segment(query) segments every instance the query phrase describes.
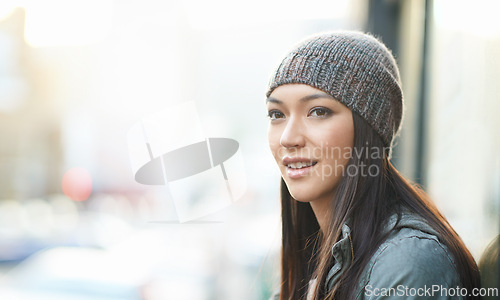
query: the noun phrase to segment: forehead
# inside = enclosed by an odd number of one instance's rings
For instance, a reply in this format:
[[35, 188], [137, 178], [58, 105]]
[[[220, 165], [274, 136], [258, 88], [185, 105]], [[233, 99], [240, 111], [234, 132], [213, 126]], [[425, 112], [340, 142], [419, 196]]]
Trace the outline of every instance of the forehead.
[[332, 96], [321, 90], [305, 84], [286, 84], [278, 87], [274, 90], [266, 100], [267, 103], [276, 103], [280, 104], [286, 101], [291, 101], [296, 100], [300, 101], [305, 102], [319, 98], [327, 98], [335, 100]]
[[269, 97], [276, 98], [274, 97], [280, 96], [293, 97], [298, 95], [309, 94], [325, 94], [323, 95], [328, 96], [330, 95], [321, 90], [306, 84], [303, 84], [298, 83], [294, 84], [287, 84], [281, 85], [275, 88]]
[[272, 103], [280, 105], [285, 105], [291, 103], [295, 103], [304, 104], [312, 101], [316, 99], [326, 99], [332, 102], [331, 104], [344, 106], [343, 104], [327, 93], [321, 90], [305, 84], [287, 84], [276, 87], [270, 95], [266, 100], [267, 105]]

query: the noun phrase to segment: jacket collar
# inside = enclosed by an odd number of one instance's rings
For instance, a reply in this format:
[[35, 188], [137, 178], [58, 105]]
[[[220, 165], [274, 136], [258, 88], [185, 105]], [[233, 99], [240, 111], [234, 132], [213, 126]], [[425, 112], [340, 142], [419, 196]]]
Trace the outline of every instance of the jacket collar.
[[[333, 288], [334, 284], [338, 281], [340, 277], [352, 263], [354, 257], [354, 253], [352, 245], [351, 230], [347, 221], [342, 227], [342, 238], [332, 246], [331, 252], [335, 262], [328, 274], [326, 280], [326, 284], [329, 290]], [[383, 230], [384, 234], [388, 233], [392, 231], [396, 232], [403, 228], [412, 228], [433, 235], [438, 236], [438, 233], [419, 216], [408, 212], [403, 212], [399, 221], [397, 214], [392, 215], [382, 230]]]
[[333, 288], [333, 285], [337, 282], [341, 275], [349, 266], [352, 262], [353, 258], [353, 251], [351, 235], [351, 231], [350, 227], [346, 223], [342, 227], [342, 238], [332, 246], [331, 253], [334, 258], [335, 262], [333, 266], [330, 270], [327, 276], [326, 283], [329, 289]]

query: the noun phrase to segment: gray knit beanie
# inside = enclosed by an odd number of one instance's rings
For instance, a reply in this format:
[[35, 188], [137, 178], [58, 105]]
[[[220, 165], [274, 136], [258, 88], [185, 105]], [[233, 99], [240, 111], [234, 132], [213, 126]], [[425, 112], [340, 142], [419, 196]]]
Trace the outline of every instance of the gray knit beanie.
[[394, 58], [388, 48], [373, 36], [359, 32], [345, 31], [336, 31], [313, 36], [305, 40], [287, 54], [271, 78], [266, 96], [268, 97], [275, 88], [283, 84], [296, 83], [306, 84], [326, 92], [358, 114], [368, 122], [382, 138], [385, 145], [391, 148], [393, 139], [399, 129], [402, 119], [403, 97], [398, 69]]

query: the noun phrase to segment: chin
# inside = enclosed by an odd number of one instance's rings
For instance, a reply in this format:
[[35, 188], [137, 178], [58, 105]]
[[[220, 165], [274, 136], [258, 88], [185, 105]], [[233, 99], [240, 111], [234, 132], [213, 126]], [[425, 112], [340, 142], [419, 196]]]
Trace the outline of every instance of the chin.
[[[323, 201], [327, 199], [333, 199], [334, 195], [335, 188], [328, 188], [316, 182], [301, 182], [303, 183], [292, 182], [289, 184], [285, 179], [285, 183], [292, 198], [299, 202], [308, 203], [315, 201]], [[331, 183], [326, 186], [337, 186], [333, 183]]]
[[287, 185], [290, 194], [294, 200], [301, 202], [307, 203], [312, 201], [317, 198], [313, 193], [305, 191], [306, 190], [295, 190], [289, 186]]
[[308, 198], [294, 197], [292, 194], [292, 198], [295, 200], [299, 202], [305, 203], [309, 203], [313, 200]]

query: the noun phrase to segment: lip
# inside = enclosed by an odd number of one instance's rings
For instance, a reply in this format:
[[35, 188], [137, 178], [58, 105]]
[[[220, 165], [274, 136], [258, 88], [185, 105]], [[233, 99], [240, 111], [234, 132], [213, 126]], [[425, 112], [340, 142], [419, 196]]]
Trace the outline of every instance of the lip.
[[[285, 157], [281, 160], [286, 169], [286, 172], [289, 178], [293, 179], [297, 179], [305, 176], [311, 173], [313, 168], [314, 168], [317, 163], [317, 161], [311, 159], [300, 157]], [[299, 169], [295, 169], [287, 167], [288, 164], [295, 163], [299, 163], [297, 162], [308, 163], [312, 163], [313, 165], [308, 167], [304, 167]]]

